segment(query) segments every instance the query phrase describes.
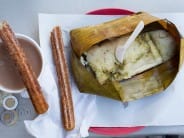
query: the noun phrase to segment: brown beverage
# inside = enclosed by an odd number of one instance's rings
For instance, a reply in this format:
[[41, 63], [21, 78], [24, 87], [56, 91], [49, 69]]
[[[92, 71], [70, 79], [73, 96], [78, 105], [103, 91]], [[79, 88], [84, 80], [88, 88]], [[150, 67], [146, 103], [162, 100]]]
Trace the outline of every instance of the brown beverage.
[[[19, 74], [16, 70], [14, 65], [11, 61], [10, 58], [7, 53], [3, 46], [4, 45], [1, 41], [0, 44], [0, 86], [1, 86], [7, 89], [15, 90], [19, 90], [25, 87], [21, 79]], [[18, 39], [23, 49], [23, 51], [24, 51], [29, 64], [33, 67], [32, 68], [36, 75], [38, 77], [41, 71], [42, 67], [42, 59], [40, 54], [36, 47], [30, 42], [26, 40], [19, 38]]]

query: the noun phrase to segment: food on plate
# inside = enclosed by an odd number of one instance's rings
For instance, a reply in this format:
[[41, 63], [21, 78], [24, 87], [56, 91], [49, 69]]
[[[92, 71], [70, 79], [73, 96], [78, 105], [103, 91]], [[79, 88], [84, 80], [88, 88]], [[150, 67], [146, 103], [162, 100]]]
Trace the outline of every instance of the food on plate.
[[124, 56], [124, 58], [123, 63], [118, 62], [114, 53], [117, 47], [117, 46], [122, 45], [124, 44], [129, 36], [124, 36], [103, 42], [101, 44], [97, 44], [92, 47], [81, 56], [81, 58], [85, 59], [86, 65], [88, 65], [95, 74], [95, 75], [97, 79], [100, 84], [103, 84], [108, 80], [114, 81], [113, 80], [119, 81], [131, 78], [131, 77], [142, 72], [158, 65], [170, 59], [175, 56], [176, 52], [176, 44], [174, 40], [169, 34], [169, 33], [164, 30], [155, 30], [157, 31], [152, 31], [140, 34], [127, 50]]
[[59, 87], [60, 91], [61, 105], [62, 115], [62, 119], [64, 127], [66, 130], [70, 130], [74, 129], [75, 125], [75, 121], [73, 105], [71, 89], [70, 85], [68, 68], [67, 66], [66, 59], [64, 53], [64, 46], [62, 38], [61, 30], [59, 26], [55, 26], [57, 27], [54, 27], [51, 33], [50, 39], [51, 41], [51, 45], [54, 61], [55, 63], [58, 80]]
[[5, 44], [4, 47], [6, 50], [11, 59], [20, 75], [28, 91], [28, 93], [30, 97], [34, 107], [37, 113], [40, 114], [45, 113], [48, 109], [48, 105], [44, 97], [40, 86], [35, 74], [32, 70], [32, 67], [29, 65], [25, 56], [25, 54], [20, 46], [19, 46], [20, 44], [15, 36], [14, 32], [12, 30], [7, 22], [3, 22], [1, 23], [0, 24], [0, 37], [4, 44]]
[[[178, 31], [174, 24], [166, 20], [162, 20], [147, 13], [140, 12], [135, 14], [97, 25], [74, 29], [70, 31], [72, 51], [72, 58], [71, 60], [74, 77], [80, 91], [82, 92], [95, 94], [111, 98], [125, 102], [134, 100], [160, 92], [168, 87], [175, 77], [179, 67], [180, 49], [180, 36]], [[122, 64], [118, 61], [115, 55], [115, 51], [117, 47], [124, 44], [132, 32], [140, 21], [143, 21], [145, 25], [144, 29], [126, 51]]]

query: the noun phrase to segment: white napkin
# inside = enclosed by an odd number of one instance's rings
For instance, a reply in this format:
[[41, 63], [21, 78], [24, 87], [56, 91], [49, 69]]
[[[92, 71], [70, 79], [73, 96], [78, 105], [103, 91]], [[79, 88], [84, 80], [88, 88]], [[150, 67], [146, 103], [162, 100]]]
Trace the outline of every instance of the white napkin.
[[[46, 64], [42, 75], [39, 80], [45, 96], [49, 105], [49, 109], [47, 113], [38, 116], [38, 117], [31, 121], [25, 121], [25, 125], [28, 132], [37, 138], [79, 138], [88, 136], [88, 130], [92, 121], [93, 121], [94, 117], [96, 114], [96, 110], [94, 110], [96, 106], [95, 104], [96, 96], [87, 94], [83, 94], [79, 93], [78, 88], [74, 85], [74, 81], [70, 74], [71, 85], [72, 89], [72, 95], [74, 104], [75, 120], [76, 125], [74, 130], [72, 131], [67, 132], [63, 129], [60, 111], [59, 100], [57, 84], [57, 80], [54, 66], [51, 59], [50, 62], [46, 62]], [[46, 53], [43, 48], [43, 53]], [[44, 59], [48, 61], [46, 57]], [[69, 57], [68, 55], [67, 58]]]

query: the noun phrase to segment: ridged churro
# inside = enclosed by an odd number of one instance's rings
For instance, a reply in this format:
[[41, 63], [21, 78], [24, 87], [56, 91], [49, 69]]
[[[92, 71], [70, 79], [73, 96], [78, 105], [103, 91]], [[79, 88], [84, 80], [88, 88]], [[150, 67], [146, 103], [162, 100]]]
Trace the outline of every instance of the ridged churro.
[[67, 130], [72, 130], [75, 126], [75, 119], [74, 114], [72, 97], [70, 84], [69, 80], [69, 76], [68, 69], [65, 56], [64, 53], [64, 47], [61, 31], [59, 26], [55, 27], [51, 33], [51, 38], [50, 36], [51, 41], [53, 56], [56, 68], [60, 92], [61, 100], [62, 117], [64, 128]]
[[4, 48], [6, 49], [8, 54], [9, 54], [10, 58], [13, 62], [23, 81], [26, 88], [27, 88], [28, 92], [29, 95], [33, 105], [37, 113], [40, 114], [45, 113], [48, 109], [48, 105], [42, 93], [42, 91], [35, 74], [32, 69], [31, 65], [28, 64], [27, 60], [23, 51], [18, 40], [16, 38], [14, 33], [10, 27], [7, 22], [4, 22], [0, 23], [0, 37], [5, 44]]

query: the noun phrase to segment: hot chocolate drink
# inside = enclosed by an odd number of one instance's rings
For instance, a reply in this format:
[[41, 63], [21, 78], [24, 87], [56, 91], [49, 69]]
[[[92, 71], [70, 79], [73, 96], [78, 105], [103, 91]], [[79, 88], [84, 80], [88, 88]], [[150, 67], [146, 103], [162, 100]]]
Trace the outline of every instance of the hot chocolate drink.
[[[1, 41], [0, 44], [0, 87], [2, 87], [6, 89], [15, 90], [19, 90], [25, 87], [21, 79], [19, 74], [16, 70], [14, 65], [10, 59], [10, 58], [7, 53], [4, 46], [2, 45], [4, 45]], [[38, 50], [34, 45], [34, 44], [28, 41], [21, 38], [18, 39], [20, 43], [23, 50], [24, 51], [29, 64], [33, 67], [32, 68], [36, 75], [38, 77], [41, 71], [42, 67], [42, 59], [40, 54]]]

